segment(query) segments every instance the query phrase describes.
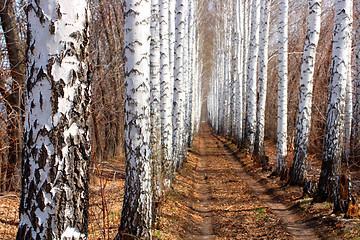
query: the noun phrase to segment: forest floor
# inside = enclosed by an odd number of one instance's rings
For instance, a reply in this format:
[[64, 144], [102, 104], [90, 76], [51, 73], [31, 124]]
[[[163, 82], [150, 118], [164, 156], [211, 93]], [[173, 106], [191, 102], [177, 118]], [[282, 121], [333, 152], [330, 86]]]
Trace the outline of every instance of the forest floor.
[[[173, 188], [166, 201], [161, 208], [161, 214], [157, 221], [153, 234], [155, 239], [360, 239], [360, 219], [344, 219], [343, 215], [335, 216], [332, 212], [332, 203], [313, 203], [311, 198], [302, 198], [302, 188], [286, 186], [285, 182], [280, 181], [278, 177], [269, 177], [271, 172], [263, 172], [244, 151], [239, 151], [237, 147], [228, 140], [215, 134], [208, 125], [202, 124], [199, 135], [195, 138], [193, 147], [189, 153], [188, 159], [184, 164], [174, 183]], [[273, 144], [268, 144], [266, 151], [270, 156], [270, 164], [274, 166], [275, 150]]]
[[[162, 203], [159, 216], [153, 230], [153, 239], [200, 239], [353, 239], [360, 239], [360, 219], [348, 219], [332, 214], [332, 203], [313, 203], [311, 198], [302, 198], [302, 188], [286, 186], [278, 177], [269, 177], [271, 172], [263, 172], [244, 151], [240, 151], [231, 141], [219, 136], [207, 125], [203, 123], [199, 134], [195, 137], [193, 147], [189, 152], [188, 160], [183, 164], [181, 172], [177, 175], [166, 201]], [[124, 183], [124, 156], [111, 159], [99, 166], [91, 165], [90, 181], [89, 239], [113, 239], [116, 234], [120, 221], [123, 197]], [[19, 192], [14, 192], [4, 195], [0, 195], [0, 239], [15, 239], [17, 228], [19, 223], [18, 216]], [[270, 165], [274, 165], [275, 157], [275, 146], [268, 142], [266, 151], [270, 158]], [[360, 189], [356, 188], [355, 193], [360, 193]], [[321, 165], [317, 163], [311, 163], [317, 167]], [[360, 177], [358, 173], [353, 178]]]

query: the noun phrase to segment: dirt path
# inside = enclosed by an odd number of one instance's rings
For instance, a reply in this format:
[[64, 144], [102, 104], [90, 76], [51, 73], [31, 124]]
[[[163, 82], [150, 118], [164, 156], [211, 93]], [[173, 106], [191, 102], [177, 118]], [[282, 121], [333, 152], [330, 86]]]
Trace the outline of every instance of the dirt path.
[[235, 169], [237, 170], [237, 173], [245, 183], [249, 186], [259, 199], [263, 202], [273, 211], [276, 216], [280, 217], [281, 221], [285, 224], [288, 232], [296, 239], [312, 240], [316, 239], [320, 239], [316, 235], [312, 228], [302, 221], [300, 217], [289, 207], [280, 202], [276, 198], [276, 196], [272, 196], [266, 188], [260, 183], [255, 180], [249, 175], [244, 170], [236, 159], [225, 149], [224, 150], [225, 152], [231, 160]]
[[311, 228], [301, 222], [300, 218], [286, 206], [278, 201], [272, 196], [268, 194], [268, 190], [245, 172], [241, 165], [224, 145], [219, 138], [211, 134], [211, 129], [207, 126], [203, 125], [201, 129], [200, 136], [195, 143], [199, 148], [199, 155], [194, 163], [193, 180], [193, 190], [190, 195], [192, 200], [190, 204], [192, 210], [200, 216], [199, 226], [196, 228], [189, 223], [186, 228], [187, 228], [185, 239], [319, 239]]

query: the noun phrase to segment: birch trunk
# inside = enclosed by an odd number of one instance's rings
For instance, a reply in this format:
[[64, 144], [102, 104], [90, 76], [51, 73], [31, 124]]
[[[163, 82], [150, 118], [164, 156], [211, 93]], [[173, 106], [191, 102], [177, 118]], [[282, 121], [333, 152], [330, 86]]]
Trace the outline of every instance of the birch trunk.
[[183, 63], [184, 57], [184, 35], [185, 27], [184, 4], [184, 0], [178, 0], [176, 3], [176, 9], [175, 24], [176, 28], [175, 33], [175, 67], [174, 71], [175, 75], [174, 84], [173, 112], [173, 124], [174, 128], [173, 135], [173, 151], [175, 160], [176, 168], [179, 169], [182, 163], [183, 156], [182, 154], [183, 144], [184, 134], [183, 136], [184, 128], [184, 92], [183, 88], [184, 84], [184, 73], [183, 75], [184, 67]]
[[86, 0], [73, 1], [63, 0], [55, 1], [29, 1], [28, 10], [28, 48], [26, 102], [26, 114], [24, 128], [24, 156], [22, 166], [22, 189], [20, 207], [20, 221], [17, 239], [87, 239], [88, 217], [88, 167], [90, 152], [88, 119], [90, 102], [90, 81], [88, 69], [88, 53], [87, 49], [88, 37], [88, 4]]
[[160, 106], [160, 44], [159, 21], [159, 0], [151, 0], [152, 7], [151, 20], [151, 39], [150, 62], [150, 91], [151, 95], [150, 104], [151, 128], [150, 146], [151, 150], [151, 159], [153, 167], [153, 174], [154, 172], [153, 181], [154, 207], [160, 200], [162, 195], [163, 185], [162, 169], [161, 142], [161, 129]]
[[115, 239], [133, 239], [133, 236], [146, 239], [151, 239], [152, 213], [152, 174], [150, 154], [150, 65], [150, 50], [151, 32], [150, 28], [151, 14], [151, 1], [126, 0], [125, 19], [125, 54], [126, 58], [125, 65], [125, 142], [126, 174], [123, 207], [119, 231]]
[[[243, 127], [241, 128], [245, 131], [243, 131], [242, 142], [246, 141], [245, 140], [246, 131], [247, 101], [248, 92], [247, 81], [247, 77], [248, 61], [250, 41], [250, 28], [249, 30], [250, 23], [249, 19], [251, 19], [251, 9], [250, 0], [244, 0], [244, 15], [243, 13], [244, 20], [243, 22], [244, 26], [243, 25], [244, 32], [244, 39], [243, 58], [243, 62], [244, 60], [243, 67], [243, 105], [242, 109], [243, 115], [242, 123]], [[246, 15], [245, 13], [246, 10]]]
[[170, 67], [169, 48], [170, 44], [169, 37], [169, 0], [163, 0], [160, 5], [160, 51], [161, 55], [160, 62], [160, 68], [161, 100], [161, 140], [162, 150], [163, 164], [164, 182], [166, 190], [170, 187], [171, 172], [172, 158], [172, 114], [173, 92], [173, 84], [171, 81], [172, 79], [170, 75]]
[[237, 0], [237, 9], [236, 13], [237, 13], [236, 19], [237, 23], [238, 41], [239, 40], [237, 52], [237, 57], [238, 72], [236, 78], [236, 130], [236, 134], [238, 141], [238, 145], [240, 145], [243, 133], [242, 123], [243, 113], [243, 97], [242, 99], [243, 91], [243, 74], [242, 76], [244, 62], [243, 55], [243, 48], [244, 50], [243, 44], [244, 40], [243, 31], [243, 5], [242, 0]]
[[194, 54], [194, 38], [193, 40], [194, 34], [194, 17], [193, 0], [189, 0], [189, 12], [188, 19], [189, 29], [188, 36], [189, 40], [188, 45], [189, 49], [188, 50], [188, 61], [189, 61], [187, 66], [188, 70], [189, 93], [188, 110], [188, 134], [187, 138], [188, 144], [186, 145], [190, 148], [192, 147], [193, 125], [194, 110], [193, 106], [194, 100], [194, 85], [195, 81], [194, 76], [194, 65], [193, 67], [194, 58], [193, 60]]
[[309, 141], [311, 122], [312, 97], [313, 91], [313, 79], [315, 63], [316, 52], [320, 34], [321, 18], [321, 1], [317, 0], [312, 0], [308, 2], [308, 11], [309, 9], [307, 34], [304, 47], [304, 51], [302, 59], [300, 84], [299, 91], [299, 100], [296, 131], [293, 166], [291, 167], [289, 183], [292, 185], [303, 185], [307, 175], [307, 165], [308, 159]]
[[270, 16], [271, 0], [262, 0], [261, 9], [261, 20], [260, 31], [259, 54], [258, 79], [258, 93], [257, 114], [256, 131], [254, 147], [254, 154], [256, 158], [261, 158], [263, 161], [265, 157], [264, 131], [265, 129], [265, 109], [266, 105], [267, 83], [268, 57], [268, 49], [269, 27]]
[[350, 13], [351, 12], [352, 2], [351, 0], [336, 0], [335, 5], [334, 33], [332, 55], [332, 62], [329, 89], [326, 126], [324, 149], [321, 171], [316, 199], [319, 201], [335, 200], [340, 170], [343, 141], [344, 121], [346, 81], [350, 72], [349, 59], [349, 51], [351, 51], [351, 31], [352, 17]]
[[183, 135], [184, 133], [183, 143], [182, 148], [183, 146], [182, 153], [183, 157], [186, 158], [187, 156], [189, 127], [189, 74], [188, 70], [189, 58], [189, 7], [189, 0], [185, 0], [187, 1], [184, 1], [183, 11], [184, 17], [184, 40], [183, 44], [184, 48], [183, 55], [183, 65], [184, 69], [183, 74], [184, 83], [183, 81], [184, 97], [184, 130]]
[[288, 10], [288, 0], [280, 0], [279, 11], [279, 53], [278, 60], [279, 64], [278, 75], [278, 109], [277, 132], [277, 142], [276, 161], [274, 173], [279, 174], [282, 178], [286, 177], [287, 167], [287, 108], [288, 74]]
[[259, 0], [252, 0], [252, 15], [250, 36], [249, 60], [247, 74], [247, 80], [248, 84], [247, 89], [247, 107], [246, 130], [246, 138], [250, 156], [252, 156], [254, 151], [254, 146], [256, 127], [256, 116], [257, 94], [257, 64], [259, 48], [259, 39], [260, 17], [260, 7]]
[[231, 74], [230, 97], [230, 107], [231, 111], [230, 112], [230, 131], [231, 137], [235, 137], [236, 136], [235, 129], [236, 113], [237, 115], [236, 108], [237, 99], [236, 97], [237, 91], [236, 93], [237, 82], [238, 68], [237, 63], [238, 63], [237, 59], [238, 43], [239, 45], [237, 26], [237, 0], [232, 0], [231, 17], [231, 51], [230, 49], [231, 55], [231, 71], [230, 76]]

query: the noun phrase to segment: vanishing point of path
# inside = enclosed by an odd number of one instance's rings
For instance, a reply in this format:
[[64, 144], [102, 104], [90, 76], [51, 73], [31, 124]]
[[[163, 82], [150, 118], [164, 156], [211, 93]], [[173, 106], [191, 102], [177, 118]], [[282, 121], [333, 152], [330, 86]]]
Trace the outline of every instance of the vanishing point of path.
[[198, 214], [200, 219], [197, 227], [193, 226], [194, 222], [187, 223], [187, 229], [185, 239], [303, 239], [319, 239], [315, 234], [313, 230], [303, 223], [297, 215], [285, 205], [277, 201], [275, 197], [267, 194], [267, 189], [245, 172], [241, 165], [226, 147], [222, 141], [215, 135], [208, 125], [202, 124], [200, 134], [194, 145], [198, 148], [198, 156], [193, 163], [191, 199], [189, 204], [191, 209]]

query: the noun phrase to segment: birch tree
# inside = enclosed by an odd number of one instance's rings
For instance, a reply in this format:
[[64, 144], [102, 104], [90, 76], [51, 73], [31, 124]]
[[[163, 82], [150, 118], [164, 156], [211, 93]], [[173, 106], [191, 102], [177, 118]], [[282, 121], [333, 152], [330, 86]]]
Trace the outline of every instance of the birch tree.
[[249, 58], [250, 34], [250, 29], [251, 9], [250, 0], [244, 0], [243, 29], [243, 61], [243, 108], [242, 106], [243, 117], [242, 121], [243, 127], [242, 126], [244, 136], [242, 136], [243, 142], [245, 139], [246, 128], [247, 106], [247, 95], [248, 97], [247, 90], [248, 92], [247, 83], [247, 73]]
[[188, 80], [189, 86], [188, 91], [189, 89], [188, 96], [188, 113], [187, 117], [188, 135], [187, 139], [188, 143], [188, 147], [192, 147], [193, 134], [194, 118], [194, 103], [195, 87], [194, 70], [195, 70], [194, 66], [195, 44], [195, 32], [194, 19], [195, 13], [194, 4], [194, 0], [189, 0], [189, 9], [188, 22], [189, 30], [188, 28], [189, 33], [188, 38], [189, 38], [188, 45], [188, 61], [189, 61], [187, 66], [188, 70]]
[[125, 17], [125, 54], [126, 58], [125, 65], [125, 142], [126, 174], [124, 196], [123, 208], [121, 216], [121, 222], [118, 233], [115, 239], [133, 239], [133, 236], [146, 239], [151, 239], [152, 213], [152, 182], [150, 152], [150, 84], [149, 80], [150, 74], [150, 50], [151, 32], [150, 28], [151, 14], [151, 1], [126, 0]]
[[170, 48], [169, 33], [169, 0], [161, 1], [160, 8], [160, 19], [159, 17], [160, 25], [160, 78], [161, 100], [160, 104], [161, 112], [161, 141], [162, 149], [163, 165], [164, 181], [167, 190], [170, 186], [171, 171], [172, 149], [172, 114], [173, 92], [173, 86], [170, 69], [169, 46]]
[[184, 70], [183, 72], [183, 76], [184, 82], [183, 80], [184, 102], [184, 130], [183, 134], [184, 134], [182, 150], [183, 157], [186, 158], [187, 156], [188, 143], [189, 135], [189, 73], [188, 69], [189, 61], [189, 1], [191, 0], [185, 0], [187, 1], [183, 1], [183, 5], [184, 23], [184, 27], [183, 50], [183, 66]]
[[293, 185], [303, 185], [304, 181], [306, 180], [310, 131], [311, 123], [312, 95], [313, 95], [313, 79], [315, 63], [316, 51], [320, 35], [321, 17], [321, 1], [317, 0], [308, 1], [308, 11], [309, 9], [307, 34], [304, 47], [304, 51], [302, 59], [300, 84], [299, 93], [299, 100], [296, 131], [293, 166], [291, 167], [289, 183]]
[[351, 14], [352, 2], [351, 0], [335, 0], [334, 32], [333, 38], [332, 61], [329, 88], [325, 137], [323, 157], [317, 195], [316, 198], [318, 201], [335, 200], [336, 196], [338, 182], [339, 180], [343, 142], [344, 121], [346, 81], [350, 72], [349, 59], [349, 51], [351, 51], [351, 30], [352, 18]]
[[259, 37], [260, 15], [260, 7], [259, 0], [252, 0], [252, 12], [251, 25], [250, 38], [249, 59], [247, 77], [248, 84], [247, 89], [247, 107], [246, 130], [247, 142], [250, 154], [251, 155], [253, 154], [256, 128], [256, 114], [257, 92], [257, 64], [259, 48]]
[[257, 79], [258, 83], [258, 93], [257, 112], [256, 131], [254, 147], [254, 153], [255, 157], [265, 158], [264, 130], [265, 122], [265, 108], [266, 104], [267, 84], [268, 57], [268, 49], [269, 27], [270, 16], [271, 0], [261, 0], [261, 14], [260, 35], [259, 50], [258, 71], [258, 75]]
[[231, 83], [230, 87], [231, 91], [230, 94], [230, 99], [231, 105], [230, 103], [231, 112], [230, 119], [231, 121], [230, 126], [231, 136], [235, 138], [236, 134], [235, 124], [237, 111], [236, 105], [237, 101], [237, 93], [236, 89], [237, 85], [238, 65], [237, 52], [238, 50], [239, 38], [237, 18], [237, 10], [238, 12], [237, 6], [238, 2], [237, 0], [233, 0], [232, 2], [231, 15], [232, 19], [231, 20], [231, 26], [232, 30], [231, 31]]
[[[169, 105], [170, 112], [168, 113], [171, 115], [170, 119], [171, 125], [171, 129], [172, 129], [170, 134], [169, 137], [171, 141], [172, 148], [174, 148], [174, 144], [173, 133], [174, 129], [173, 116], [173, 104], [174, 98], [175, 70], [175, 41], [176, 35], [175, 37], [176, 25], [175, 20], [176, 14], [175, 10], [176, 8], [176, 0], [170, 0], [169, 3], [169, 56], [170, 78], [170, 89], [172, 97], [170, 102]], [[176, 162], [174, 154], [174, 149], [171, 149], [171, 156], [170, 168], [171, 174], [173, 174], [175, 169], [175, 162]]]
[[161, 129], [160, 106], [160, 44], [159, 21], [159, 0], [151, 0], [152, 7], [151, 16], [151, 38], [150, 61], [150, 90], [151, 96], [150, 105], [151, 127], [151, 136], [150, 140], [151, 152], [151, 159], [153, 166], [153, 174], [154, 172], [153, 181], [153, 185], [154, 203], [159, 202], [162, 194], [163, 186], [163, 178], [161, 148]]
[[279, 51], [278, 60], [279, 64], [278, 71], [278, 108], [277, 131], [276, 160], [275, 168], [274, 173], [279, 174], [283, 177], [285, 177], [287, 169], [287, 103], [288, 79], [288, 16], [288, 0], [280, 0], [279, 9]]
[[88, 4], [86, 0], [73, 1], [63, 0], [55, 1], [29, 1], [28, 10], [28, 47], [26, 99], [26, 114], [24, 128], [24, 155], [22, 167], [22, 187], [20, 207], [20, 221], [17, 239], [87, 239], [88, 217], [88, 166], [90, 153], [89, 134], [87, 122], [89, 114], [90, 92], [90, 81], [88, 71]]
[[243, 1], [239, 0], [237, 0], [237, 6], [235, 11], [236, 13], [236, 22], [237, 26], [236, 28], [238, 35], [238, 40], [239, 40], [236, 59], [237, 59], [238, 73], [236, 77], [236, 123], [235, 121], [236, 127], [236, 135], [239, 141], [238, 144], [240, 144], [242, 138], [243, 132], [242, 124], [243, 114], [243, 74], [242, 76], [244, 61], [242, 57], [243, 57], [244, 42], [243, 29], [243, 5]]
[[184, 92], [183, 88], [184, 74], [183, 75], [184, 68], [183, 64], [184, 46], [183, 47], [184, 41], [185, 22], [184, 11], [184, 0], [177, 0], [176, 3], [176, 7], [175, 24], [176, 28], [175, 33], [175, 55], [174, 72], [175, 76], [174, 83], [173, 110], [173, 124], [174, 128], [173, 133], [173, 155], [175, 158], [175, 162], [177, 169], [181, 165], [182, 157], [183, 159], [182, 152], [183, 146], [182, 146], [184, 135], [183, 137], [184, 127]]

